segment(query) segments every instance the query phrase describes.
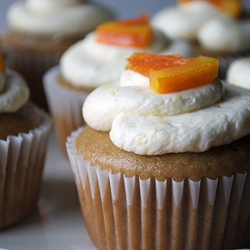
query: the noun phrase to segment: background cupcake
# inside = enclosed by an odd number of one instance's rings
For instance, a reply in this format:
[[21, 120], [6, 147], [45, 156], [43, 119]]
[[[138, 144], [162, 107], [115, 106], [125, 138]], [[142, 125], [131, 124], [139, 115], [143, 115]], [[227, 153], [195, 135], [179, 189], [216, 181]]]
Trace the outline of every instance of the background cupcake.
[[79, 0], [67, 1], [69, 0], [28, 0], [24, 1], [18, 1], [12, 4], [7, 12], [8, 27], [2, 38], [2, 48], [8, 59], [8, 66], [13, 69], [21, 73], [28, 83], [31, 91], [31, 100], [38, 104], [39, 106], [47, 108], [46, 102], [42, 85], [42, 77], [45, 72], [54, 65], [58, 64], [60, 56], [70, 46], [82, 38], [99, 24], [105, 21], [112, 20], [114, 17], [113, 13], [103, 8], [87, 2]]
[[198, 53], [202, 55], [218, 58], [220, 62], [219, 77], [225, 79], [225, 73], [230, 62], [236, 58], [248, 55], [250, 51], [250, 46], [249, 42], [250, 36], [250, 23], [249, 14], [244, 12], [243, 3], [240, 1], [229, 0], [221, 1], [194, 1], [179, 1], [177, 5], [163, 9], [154, 15], [152, 19], [154, 26], [161, 30], [171, 37], [180, 37], [192, 41], [196, 48]]
[[27, 85], [21, 76], [10, 70], [5, 71], [5, 67], [2, 58], [0, 58], [0, 149], [0, 167], [1, 171], [0, 178], [0, 229], [11, 225], [18, 222], [28, 215], [35, 208], [39, 193], [49, 133], [50, 127], [50, 122], [49, 117], [32, 103], [28, 102], [29, 92]]
[[90, 32], [86, 37], [69, 48], [63, 55], [60, 61], [59, 67], [55, 67], [47, 72], [44, 78], [44, 85], [51, 112], [53, 116], [58, 140], [61, 148], [66, 152], [65, 146], [66, 138], [71, 132], [83, 124], [81, 112], [82, 104], [88, 94], [94, 89], [102, 84], [111, 82], [118, 79], [126, 64], [129, 56], [136, 51], [145, 51], [162, 54], [179, 53], [186, 57], [194, 55], [193, 47], [188, 43], [180, 39], [173, 40], [166, 37], [161, 33], [151, 27], [149, 18], [144, 14], [139, 17], [134, 19], [128, 19], [115, 22], [107, 22], [98, 26], [94, 32]]
[[[88, 126], [76, 130], [68, 139], [67, 148], [77, 187], [84, 218], [90, 237], [98, 249], [226, 249], [247, 247], [249, 243], [249, 226], [247, 220], [250, 207], [249, 198], [249, 149], [250, 93], [228, 84], [224, 86], [215, 76], [218, 71], [218, 63], [216, 59], [200, 57], [186, 60], [178, 56], [165, 58], [143, 54], [133, 56], [126, 71], [118, 84], [104, 85], [93, 91], [87, 98], [83, 107], [83, 115]], [[171, 79], [179, 83], [170, 90]], [[180, 92], [176, 87], [182, 87], [186, 86]], [[225, 86], [227, 95], [223, 95]], [[131, 73], [127, 79], [128, 69]], [[195, 80], [198, 85], [192, 86]], [[160, 94], [163, 88], [165, 94]]]

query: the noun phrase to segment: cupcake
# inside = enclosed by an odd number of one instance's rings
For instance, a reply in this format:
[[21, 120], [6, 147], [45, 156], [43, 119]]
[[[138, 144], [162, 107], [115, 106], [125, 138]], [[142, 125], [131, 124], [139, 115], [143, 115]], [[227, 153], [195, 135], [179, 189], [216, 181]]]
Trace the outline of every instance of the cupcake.
[[31, 100], [43, 108], [47, 108], [47, 104], [42, 85], [42, 76], [52, 66], [57, 65], [62, 54], [68, 47], [80, 40], [89, 32], [95, 29], [96, 26], [103, 22], [114, 19], [114, 14], [107, 10], [90, 3], [80, 0], [27, 0], [14, 2], [7, 11], [7, 17], [8, 27], [2, 37], [2, 48], [8, 59], [7, 64], [10, 68], [19, 72], [25, 79], [29, 85], [31, 93]]
[[226, 75], [226, 81], [232, 84], [234, 84], [244, 88], [250, 89], [250, 58], [248, 57], [244, 58], [239, 58], [235, 60], [229, 65]]
[[148, 15], [142, 15], [134, 19], [129, 19], [112, 22], [107, 22], [98, 26], [94, 32], [90, 32], [86, 37], [69, 48], [63, 55], [58, 66], [50, 70], [45, 74], [44, 81], [44, 86], [46, 94], [54, 120], [58, 141], [64, 153], [66, 153], [65, 142], [68, 135], [74, 130], [83, 125], [83, 121], [81, 113], [82, 104], [87, 95], [94, 89], [100, 85], [114, 81], [118, 79], [127, 62], [127, 58], [136, 51], [145, 51], [155, 53], [167, 54], [172, 53], [179, 53], [186, 57], [194, 56], [194, 51], [190, 44], [180, 39], [171, 40], [165, 37], [162, 33], [152, 29]]
[[173, 38], [180, 37], [193, 43], [196, 48], [198, 54], [219, 59], [220, 64], [219, 71], [219, 77], [223, 79], [225, 78], [225, 73], [229, 64], [236, 58], [248, 55], [250, 51], [250, 45], [249, 41], [250, 37], [250, 21], [249, 14], [245, 13], [242, 6], [242, 2], [237, 0], [211, 1], [204, 1], [180, 0], [177, 5], [170, 7], [161, 10], [152, 17], [152, 22], [154, 26], [169, 36]]
[[223, 84], [217, 77], [219, 60], [202, 56], [186, 59], [178, 55], [162, 56], [143, 53], [136, 53], [129, 58], [127, 68], [122, 74], [118, 83], [106, 84], [95, 89], [86, 99], [83, 106], [83, 115], [87, 125], [76, 130], [67, 138], [67, 150], [74, 175], [85, 224], [92, 241], [98, 249], [208, 249], [229, 249], [247, 247], [250, 241], [249, 231], [250, 191], [249, 161], [250, 145], [250, 92], [229, 84]]
[[5, 70], [3, 59], [0, 56], [0, 156], [0, 167], [1, 171], [0, 178], [0, 229], [10, 226], [20, 221], [30, 214], [35, 207], [38, 199], [45, 157], [47, 143], [51, 124], [48, 115], [38, 108], [32, 103], [28, 101], [29, 91], [24, 79], [20, 75], [9, 69]]

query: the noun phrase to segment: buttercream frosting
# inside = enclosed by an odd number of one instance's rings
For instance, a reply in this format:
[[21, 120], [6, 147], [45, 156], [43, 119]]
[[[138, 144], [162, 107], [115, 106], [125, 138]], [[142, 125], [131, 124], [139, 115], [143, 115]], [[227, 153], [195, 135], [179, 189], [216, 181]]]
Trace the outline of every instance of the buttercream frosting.
[[96, 40], [96, 32], [90, 32], [86, 37], [69, 48], [63, 55], [60, 61], [60, 68], [62, 76], [73, 85], [93, 89], [103, 84], [117, 80], [127, 64], [127, 58], [137, 51], [145, 51], [149, 53], [169, 54], [173, 53], [177, 53], [181, 54], [185, 57], [190, 57], [195, 55], [194, 50], [188, 42], [179, 39], [171, 40], [167, 39], [161, 32], [155, 30], [155, 38], [152, 44], [146, 48], [142, 49], [110, 45], [99, 43]]
[[231, 53], [238, 52], [243, 52], [250, 49], [250, 42], [249, 44], [250, 36], [250, 21], [238, 21], [229, 16], [221, 14], [213, 18], [205, 23], [199, 30], [197, 34], [198, 40], [202, 46], [211, 51], [220, 52], [233, 52]]
[[248, 42], [250, 38], [250, 19], [240, 20], [235, 19], [232, 17], [223, 13], [207, 2], [203, 1], [193, 1], [191, 2], [177, 5], [173, 7], [169, 7], [162, 10], [155, 14], [152, 19], [152, 22], [154, 26], [171, 37], [179, 37], [191, 40], [198, 40], [201, 46], [213, 52], [240, 52], [250, 49], [250, 43]]
[[237, 85], [244, 88], [250, 89], [250, 58], [240, 58], [235, 60], [230, 64], [226, 74], [226, 80], [230, 83]]
[[0, 112], [9, 112], [9, 113], [17, 111], [20, 108], [28, 101], [29, 95], [29, 90], [23, 78], [17, 73], [11, 70], [7, 69], [6, 73], [1, 73], [0, 71], [0, 87], [3, 86], [0, 89]]
[[115, 17], [112, 13], [91, 3], [85, 3], [79, 0], [68, 1], [66, 0], [27, 0], [25, 1], [17, 1], [11, 5], [7, 12], [7, 19], [10, 26], [11, 27], [20, 31], [33, 34], [52, 35], [61, 35], [65, 36], [78, 35], [83, 35], [91, 31], [99, 24], [106, 21], [112, 20]]
[[157, 28], [165, 33], [169, 36], [175, 38], [182, 38], [190, 40], [194, 40], [198, 31], [203, 24], [217, 14], [218, 10], [208, 3], [204, 1], [198, 1], [196, 2], [195, 1], [191, 2], [170, 7], [164, 8], [155, 14], [152, 18], [152, 24]]
[[159, 95], [150, 90], [148, 86], [149, 82], [146, 77], [134, 72], [129, 71], [125, 71], [120, 83], [106, 84], [93, 91], [87, 98], [83, 106], [83, 116], [87, 124], [94, 129], [102, 131], [110, 131], [110, 137], [113, 143], [118, 147], [127, 151], [143, 155], [159, 155], [168, 153], [189, 152], [202, 152], [207, 150], [212, 147], [228, 144], [250, 133], [250, 91], [245, 90], [229, 84], [223, 84], [218, 79], [201, 87], [187, 90], [170, 94]]

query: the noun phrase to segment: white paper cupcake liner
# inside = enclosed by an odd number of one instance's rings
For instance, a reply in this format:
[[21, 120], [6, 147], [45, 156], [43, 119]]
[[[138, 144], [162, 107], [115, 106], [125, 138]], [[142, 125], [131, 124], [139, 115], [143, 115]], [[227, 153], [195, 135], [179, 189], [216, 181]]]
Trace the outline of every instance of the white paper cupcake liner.
[[66, 146], [65, 148], [66, 139], [71, 133], [73, 131], [84, 124], [82, 116], [82, 107], [87, 95], [81, 92], [75, 90], [71, 90], [63, 87], [58, 83], [58, 79], [60, 75], [60, 71], [59, 66], [55, 66], [46, 73], [43, 80], [45, 92], [49, 106], [50, 111], [53, 117], [54, 125], [57, 138], [58, 142], [63, 153], [66, 155]]
[[235, 173], [230, 176], [221, 176], [215, 179], [203, 178], [199, 181], [193, 181], [188, 179], [178, 182], [170, 178], [162, 182], [152, 178], [142, 180], [136, 176], [129, 178], [122, 173], [114, 174], [106, 170], [102, 170], [100, 166], [91, 166], [89, 161], [84, 160], [83, 156], [77, 154], [75, 146], [75, 139], [82, 130], [81, 128], [71, 134], [67, 140], [67, 150], [74, 175], [79, 197], [86, 226], [92, 240], [98, 249], [175, 249], [227, 249], [247, 247], [250, 242], [250, 225], [249, 221], [250, 205], [250, 174], [246, 173]]
[[0, 140], [0, 213], [0, 229], [15, 223], [18, 222], [29, 214], [35, 208], [39, 193], [41, 180], [45, 157], [46, 149], [48, 141], [51, 124], [51, 122], [47, 114], [42, 111], [42, 121], [38, 128], [29, 131], [29, 133], [19, 133], [18, 136], [8, 136], [6, 141], [4, 140]]

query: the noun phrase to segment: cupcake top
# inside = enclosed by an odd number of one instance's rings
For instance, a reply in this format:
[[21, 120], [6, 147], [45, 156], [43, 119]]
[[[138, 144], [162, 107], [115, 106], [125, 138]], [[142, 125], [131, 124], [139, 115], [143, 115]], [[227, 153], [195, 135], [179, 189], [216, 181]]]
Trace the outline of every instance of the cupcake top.
[[24, 1], [17, 1], [11, 5], [7, 12], [7, 19], [10, 27], [16, 30], [23, 32], [37, 35], [62, 36], [75, 36], [84, 35], [94, 29], [100, 23], [113, 19], [114, 15], [112, 13], [93, 4], [85, 2], [81, 0], [28, 0]]
[[188, 152], [203, 152], [213, 147], [228, 144], [250, 133], [250, 91], [228, 84], [223, 84], [217, 79], [218, 63], [216, 59], [205, 57], [198, 57], [186, 59], [179, 55], [162, 56], [145, 53], [136, 53], [129, 58], [129, 62], [119, 81], [112, 84], [106, 84], [93, 91], [86, 99], [83, 106], [83, 116], [87, 124], [94, 129], [100, 131], [110, 131], [110, 139], [118, 148], [141, 155], [160, 155], [169, 153]]
[[141, 15], [140, 17], [133, 19], [122, 20], [115, 22], [107, 22], [98, 26], [94, 32], [89, 33], [86, 37], [69, 48], [63, 55], [60, 62], [60, 68], [63, 77], [73, 85], [81, 87], [93, 89], [105, 83], [117, 80], [126, 65], [126, 59], [136, 51], [144, 51], [152, 53], [168, 54], [173, 53], [180, 53], [185, 57], [189, 57], [194, 55], [194, 51], [189, 43], [179, 39], [173, 40], [168, 39], [160, 32], [152, 28], [149, 18], [145, 15]]
[[250, 89], [250, 58], [240, 58], [235, 60], [230, 64], [226, 74], [226, 80], [230, 83], [245, 88]]
[[26, 84], [26, 83], [22, 77], [13, 71], [9, 70], [6, 70], [3, 58], [2, 57], [0, 53], [0, 112], [3, 113], [11, 113], [15, 112], [19, 109], [28, 101], [29, 95], [29, 90]]
[[[240, 10], [237, 10], [237, 14], [231, 15], [222, 11], [209, 1], [187, 1], [169, 8], [164, 9], [155, 14], [152, 20], [153, 25], [171, 37], [180, 37], [189, 40], [197, 40], [202, 47], [212, 52], [227, 53], [243, 52], [250, 49], [249, 38], [250, 40], [250, 19], [245, 19], [235, 18], [239, 14]], [[236, 9], [236, 7], [231, 9]]]
[[10, 135], [16, 136], [20, 133], [27, 133], [33, 129], [40, 125], [43, 118], [42, 112], [38, 109], [30, 102], [28, 102], [29, 94], [29, 90], [26, 83], [22, 77], [18, 74], [8, 69], [5, 69], [4, 61], [0, 53], [0, 140], [7, 140]]

